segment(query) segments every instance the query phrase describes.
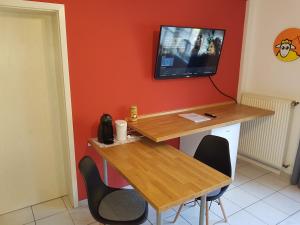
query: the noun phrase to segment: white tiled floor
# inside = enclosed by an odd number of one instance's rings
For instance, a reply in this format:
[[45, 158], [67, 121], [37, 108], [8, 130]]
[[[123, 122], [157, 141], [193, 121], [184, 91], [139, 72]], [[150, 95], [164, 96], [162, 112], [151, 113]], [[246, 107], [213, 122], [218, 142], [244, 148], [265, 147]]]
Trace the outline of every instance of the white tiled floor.
[[46, 202], [36, 205], [32, 206], [33, 214], [34, 214], [34, 218], [37, 220], [51, 216], [58, 213], [66, 211], [66, 207], [62, 199], [57, 199], [50, 201]]
[[[228, 218], [228, 223], [224, 223], [220, 208], [216, 203], [212, 203], [209, 214], [210, 225], [216, 224], [221, 225], [273, 225], [277, 224], [282, 225], [300, 225], [300, 190], [295, 186], [291, 186], [288, 179], [274, 174], [243, 161], [238, 161], [235, 181], [233, 183], [224, 195], [222, 199]], [[19, 210], [6, 214], [0, 216], [0, 225], [95, 225], [99, 224], [91, 217], [86, 201], [80, 202], [80, 207], [71, 210], [67, 197], [61, 198], [46, 202]], [[174, 225], [198, 225], [199, 221], [199, 206], [190, 204], [184, 207], [177, 221]], [[170, 225], [176, 213], [178, 206], [167, 211], [164, 215], [164, 224]], [[156, 221], [156, 214], [154, 209], [150, 205], [148, 219], [143, 225], [155, 225]]]

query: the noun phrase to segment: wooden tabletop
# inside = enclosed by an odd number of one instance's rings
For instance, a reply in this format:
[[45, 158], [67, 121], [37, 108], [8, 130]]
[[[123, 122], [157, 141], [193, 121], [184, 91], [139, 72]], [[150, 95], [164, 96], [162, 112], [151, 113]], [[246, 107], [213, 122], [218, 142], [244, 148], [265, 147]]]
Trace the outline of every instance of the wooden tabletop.
[[[143, 116], [139, 117], [138, 121], [132, 122], [128, 121], [128, 126], [133, 129], [152, 140], [158, 142], [167, 140], [204, 131], [210, 130], [214, 128], [220, 127], [252, 120], [261, 117], [274, 114], [274, 112], [272, 111], [262, 109], [234, 103], [230, 102], [223, 103], [207, 106], [203, 106], [161, 113]], [[202, 115], [208, 113], [216, 115], [217, 117], [205, 122], [196, 123], [187, 119], [183, 118], [177, 115], [181, 113], [196, 113]]]
[[124, 177], [159, 213], [186, 201], [210, 192], [218, 188], [228, 185], [231, 181], [229, 177], [183, 153], [173, 147], [163, 143], [156, 143], [145, 138], [139, 141], [107, 148], [101, 148], [95, 139], [90, 139], [89, 142], [98, 153], [123, 175]]

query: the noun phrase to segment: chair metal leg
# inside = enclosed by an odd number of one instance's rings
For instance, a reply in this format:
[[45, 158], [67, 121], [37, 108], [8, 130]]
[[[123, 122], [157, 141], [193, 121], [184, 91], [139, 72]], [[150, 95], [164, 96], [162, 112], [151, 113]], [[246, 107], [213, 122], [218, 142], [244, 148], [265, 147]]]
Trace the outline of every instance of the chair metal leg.
[[206, 225], [209, 225], [209, 212], [208, 203], [206, 200]]
[[199, 225], [204, 225], [205, 221], [204, 219], [205, 215], [205, 212], [206, 198], [208, 196], [204, 195], [202, 196], [201, 197], [200, 212], [199, 221]]
[[175, 223], [178, 218], [183, 206], [185, 205], [183, 204], [181, 204], [177, 212], [173, 221], [171, 222], [174, 223]]
[[219, 202], [223, 216], [226, 223], [227, 223], [228, 219], [227, 221], [227, 216], [226, 216], [224, 208], [220, 198], [219, 199], [218, 198]]

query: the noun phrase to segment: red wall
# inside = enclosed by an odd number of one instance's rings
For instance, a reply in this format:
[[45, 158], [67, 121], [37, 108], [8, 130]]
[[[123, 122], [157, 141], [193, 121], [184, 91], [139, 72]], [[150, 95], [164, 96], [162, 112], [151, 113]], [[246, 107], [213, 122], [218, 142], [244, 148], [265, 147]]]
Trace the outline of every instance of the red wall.
[[[236, 96], [239, 70], [245, 9], [245, 0], [184, 0], [100, 0], [89, 0], [85, 1], [79, 0], [43, 0], [49, 2], [65, 3], [70, 72], [71, 90], [75, 139], [76, 161], [78, 162], [83, 155], [90, 154], [96, 159], [100, 168], [101, 160], [87, 146], [88, 138], [95, 137], [99, 118], [103, 112], [109, 113], [116, 119], [124, 118], [128, 113], [130, 105], [137, 104], [140, 114], [168, 110], [224, 101], [228, 99], [219, 94], [212, 86], [207, 78], [164, 80], [153, 80], [153, 71], [159, 28], [161, 24], [169, 25], [222, 28], [227, 30], [217, 75], [213, 79], [221, 89], [232, 96]], [[114, 171], [110, 170], [110, 184], [118, 186], [126, 183]], [[86, 197], [81, 176], [78, 173], [79, 198], [82, 199]]]

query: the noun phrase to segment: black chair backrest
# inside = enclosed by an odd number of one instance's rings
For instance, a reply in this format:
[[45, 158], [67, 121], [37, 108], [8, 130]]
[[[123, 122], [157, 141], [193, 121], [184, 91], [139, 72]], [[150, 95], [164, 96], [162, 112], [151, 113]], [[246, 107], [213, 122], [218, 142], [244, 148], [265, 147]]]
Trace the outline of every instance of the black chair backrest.
[[195, 153], [194, 158], [195, 158], [200, 161], [226, 175], [230, 177], [231, 177], [231, 165], [229, 148], [229, 144], [227, 140], [227, 139], [217, 136], [212, 135], [208, 135], [203, 138], [198, 147]]
[[85, 156], [80, 160], [79, 165], [79, 169], [84, 179], [88, 199], [88, 203], [90, 211], [94, 218], [99, 218], [98, 209], [99, 204], [101, 200], [105, 195], [106, 194], [108, 189], [101, 179], [99, 172], [95, 163], [89, 156]]

